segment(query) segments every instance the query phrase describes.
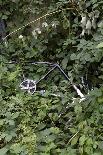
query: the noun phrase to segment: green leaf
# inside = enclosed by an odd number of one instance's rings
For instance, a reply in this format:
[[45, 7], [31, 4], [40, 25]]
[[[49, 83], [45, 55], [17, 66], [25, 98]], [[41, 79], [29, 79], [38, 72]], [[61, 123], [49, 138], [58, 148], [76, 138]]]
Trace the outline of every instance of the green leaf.
[[71, 142], [71, 145], [76, 145], [78, 141], [78, 136], [77, 136], [73, 138]]
[[66, 56], [62, 61], [62, 66], [65, 70], [66, 69], [68, 61], [68, 58]]
[[85, 135], [81, 136], [79, 139], [79, 143], [81, 146], [84, 145], [85, 142], [87, 138], [86, 139]]
[[12, 116], [12, 119], [16, 119], [19, 115], [20, 113], [19, 112], [15, 112]]
[[93, 148], [90, 146], [88, 146], [84, 149], [87, 154], [90, 155], [93, 153]]
[[98, 103], [103, 103], [103, 97], [99, 97], [98, 99]]
[[98, 44], [96, 48], [103, 48], [103, 42], [99, 43], [101, 44]]
[[92, 155], [103, 155], [99, 152], [95, 152], [97, 153], [93, 153]]
[[6, 135], [5, 140], [8, 142], [10, 142], [12, 138], [12, 135]]
[[4, 16], [3, 14], [2, 19], [7, 19], [9, 17], [5, 15]]
[[82, 107], [80, 105], [76, 105], [74, 109], [75, 111], [75, 113], [81, 113], [82, 111]]
[[70, 58], [71, 60], [75, 60], [77, 56], [75, 55], [77, 54], [72, 53], [74, 54], [71, 54]]
[[0, 125], [1, 127], [4, 123], [4, 120], [2, 118], [0, 121]]
[[98, 145], [98, 146], [103, 152], [103, 141], [100, 141]]
[[89, 146], [93, 144], [93, 142], [92, 138], [88, 138], [86, 141], [86, 144]]
[[70, 27], [70, 23], [68, 19], [66, 18], [64, 18], [63, 23], [63, 28], [66, 29]]
[[19, 72], [19, 70], [17, 70], [15, 71], [10, 73], [8, 79], [10, 81], [14, 80], [17, 76]]
[[101, 97], [102, 95], [102, 91], [100, 89], [96, 88], [93, 88], [95, 89], [91, 91], [90, 94], [91, 95], [95, 96], [96, 97]]
[[14, 126], [15, 124], [14, 120], [9, 120], [8, 122], [10, 126]]
[[18, 143], [14, 144], [13, 144], [10, 149], [10, 152], [13, 153], [18, 154], [23, 151], [23, 147]]
[[4, 148], [0, 149], [0, 155], [6, 155], [6, 154], [8, 150], [5, 146]]
[[52, 133], [57, 134], [60, 132], [59, 128], [55, 127], [51, 127], [50, 130]]
[[2, 13], [0, 11], [0, 19], [2, 17]]

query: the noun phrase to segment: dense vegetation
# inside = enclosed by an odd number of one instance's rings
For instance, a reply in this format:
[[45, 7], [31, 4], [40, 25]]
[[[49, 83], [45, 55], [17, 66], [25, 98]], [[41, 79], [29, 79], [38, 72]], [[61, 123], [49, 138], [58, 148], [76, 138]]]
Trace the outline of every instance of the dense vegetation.
[[[6, 33], [7, 37], [4, 35], [0, 45], [0, 58], [1, 62], [0, 67], [0, 76], [1, 80], [0, 99], [0, 155], [103, 155], [103, 77], [103, 20], [102, 22], [103, 14], [103, 0], [97, 0], [43, 0], [0, 0], [0, 18], [4, 20], [6, 24]], [[32, 65], [27, 61], [45, 61], [57, 63], [63, 68], [65, 72], [70, 78], [70, 82], [64, 79], [64, 78], [57, 69], [49, 76], [38, 84], [37, 87], [38, 92], [31, 94], [21, 90], [19, 86], [22, 81], [23, 73], [28, 78], [35, 80], [39, 79], [51, 68], [46, 65]], [[81, 98], [73, 88], [71, 83], [74, 83], [81, 91], [86, 98], [81, 100]], [[46, 90], [46, 93], [40, 95], [39, 90]], [[16, 63], [8, 63], [13, 60]]]

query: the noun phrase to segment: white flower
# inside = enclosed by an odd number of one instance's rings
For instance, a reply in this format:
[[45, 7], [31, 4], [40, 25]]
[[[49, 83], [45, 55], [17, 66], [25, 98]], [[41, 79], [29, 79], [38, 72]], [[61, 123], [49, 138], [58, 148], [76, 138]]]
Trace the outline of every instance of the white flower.
[[23, 35], [21, 35], [20, 34], [19, 39], [23, 39]]
[[52, 27], [56, 28], [56, 23], [54, 23], [53, 22]]
[[36, 39], [37, 39], [37, 33], [34, 29], [32, 32], [33, 37]]
[[89, 18], [86, 24], [86, 28], [88, 36], [89, 35], [91, 34], [91, 30], [92, 24], [90, 20]]
[[36, 39], [37, 39], [37, 35], [40, 34], [41, 34], [41, 32], [40, 28], [37, 28], [33, 30], [32, 33], [33, 37]]
[[84, 16], [82, 16], [82, 20], [81, 21], [82, 27], [85, 27], [86, 25], [87, 19], [86, 15]]
[[33, 29], [32, 34], [33, 36], [37, 35], [36, 31], [34, 30]]
[[51, 24], [52, 27], [54, 28], [58, 27], [56, 26], [59, 25], [59, 21], [53, 21]]
[[41, 32], [40, 28], [36, 28], [35, 31], [39, 34], [41, 34]]
[[48, 25], [48, 23], [47, 22], [43, 22], [42, 25], [42, 27], [47, 27]]
[[86, 28], [87, 30], [91, 30], [92, 24], [90, 20], [88, 19], [87, 23], [86, 24]]
[[95, 30], [97, 26], [96, 23], [96, 19], [94, 17], [92, 20], [92, 26]]
[[85, 33], [85, 29], [83, 29], [81, 35], [80, 33], [80, 37], [83, 37]]

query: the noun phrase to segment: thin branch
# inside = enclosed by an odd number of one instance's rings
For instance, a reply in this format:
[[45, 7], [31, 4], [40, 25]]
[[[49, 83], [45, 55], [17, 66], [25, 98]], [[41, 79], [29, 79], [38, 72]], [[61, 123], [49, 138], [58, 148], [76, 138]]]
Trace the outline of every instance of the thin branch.
[[51, 70], [40, 79], [35, 83], [37, 84], [42, 80], [46, 78], [57, 66], [54, 66]]
[[57, 10], [53, 12], [48, 13], [30, 22], [15, 30], [10, 33], [3, 38], [4, 41], [7, 37], [8, 37], [15, 33], [28, 26], [36, 22], [37, 21], [38, 21], [46, 17], [60, 12], [64, 10], [72, 10], [76, 8], [65, 8], [67, 9], [63, 9]]
[[76, 136], [79, 132], [79, 131], [75, 133], [70, 139], [67, 144], [69, 144], [72, 140], [75, 136], [76, 138]]

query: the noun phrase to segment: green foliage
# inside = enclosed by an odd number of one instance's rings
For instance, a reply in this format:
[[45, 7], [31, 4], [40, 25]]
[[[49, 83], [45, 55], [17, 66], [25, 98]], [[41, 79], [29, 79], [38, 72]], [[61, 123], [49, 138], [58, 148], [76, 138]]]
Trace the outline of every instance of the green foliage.
[[[103, 28], [102, 19], [103, 13], [102, 0], [71, 1], [63, 0], [56, 1], [56, 0], [49, 1], [37, 0], [33, 1], [29, 0], [4, 0], [0, 0], [1, 9], [0, 18], [5, 19], [7, 26], [7, 33], [11, 32], [17, 28], [22, 26], [35, 19], [47, 13], [50, 15], [33, 23], [26, 27], [25, 26], [14, 34], [10, 35], [7, 39], [7, 44], [1, 43], [0, 46], [1, 53], [0, 58], [1, 62], [0, 67], [0, 77], [1, 81], [0, 98], [0, 155], [103, 155], [103, 80], [103, 65], [102, 61], [103, 57]], [[80, 102], [79, 98], [69, 82], [68, 82], [61, 76], [57, 70], [49, 77], [37, 86], [38, 89], [46, 89], [47, 91], [43, 96], [38, 93], [34, 93], [33, 95], [27, 93], [20, 90], [19, 85], [22, 79], [23, 72], [28, 78], [36, 80], [40, 78], [47, 70], [49, 70], [47, 66], [36, 66], [28, 64], [28, 65], [24, 62], [29, 61], [43, 61], [58, 62], [69, 76], [71, 81], [75, 83], [79, 86], [85, 96], [85, 100]], [[86, 33], [85, 37], [80, 37], [81, 31], [81, 13], [94, 11], [92, 10], [100, 10], [100, 15], [97, 22], [97, 27], [95, 31], [94, 29], [89, 37]], [[86, 82], [92, 84], [93, 90], [88, 90], [82, 86], [80, 78], [86, 76], [88, 77]], [[9, 64], [7, 63], [12, 60], [16, 60], [19, 64]], [[60, 96], [55, 97], [49, 94], [59, 94]], [[49, 13], [56, 10], [55, 14]]]

